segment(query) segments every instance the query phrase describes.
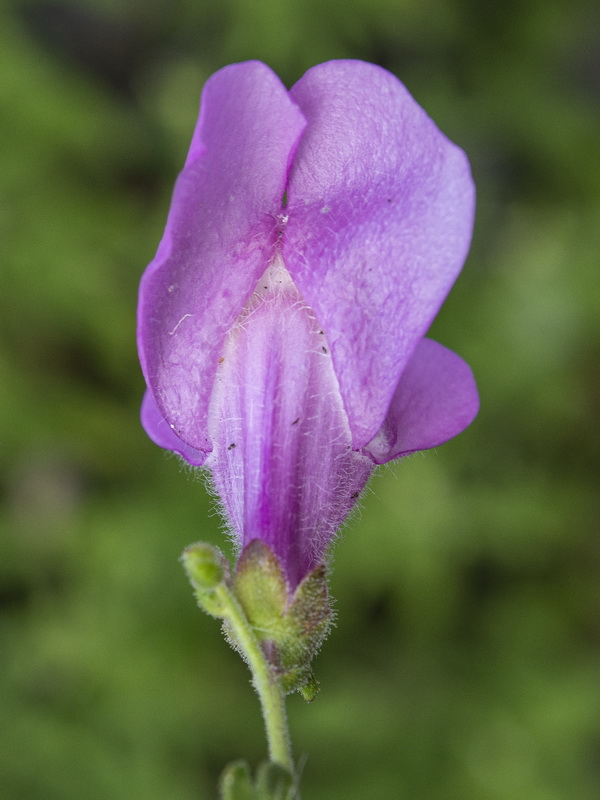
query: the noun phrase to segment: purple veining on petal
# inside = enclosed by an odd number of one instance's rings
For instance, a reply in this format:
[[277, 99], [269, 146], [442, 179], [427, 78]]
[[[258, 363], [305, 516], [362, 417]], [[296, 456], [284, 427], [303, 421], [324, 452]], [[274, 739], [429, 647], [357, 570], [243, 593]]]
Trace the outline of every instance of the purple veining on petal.
[[210, 407], [209, 429], [214, 448], [205, 465], [212, 471], [214, 484], [240, 547], [259, 537], [281, 558], [292, 588], [323, 558], [324, 552], [364, 486], [373, 467], [371, 460], [351, 448], [351, 435], [332, 364], [327, 340], [311, 310], [305, 305], [280, 259], [276, 259], [257, 284], [256, 290], [226, 341]]

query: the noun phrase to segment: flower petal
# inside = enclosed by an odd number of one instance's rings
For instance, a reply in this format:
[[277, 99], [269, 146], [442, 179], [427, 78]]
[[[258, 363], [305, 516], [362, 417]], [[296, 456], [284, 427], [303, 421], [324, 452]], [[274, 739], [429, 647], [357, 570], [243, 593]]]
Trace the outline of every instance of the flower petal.
[[212, 473], [216, 489], [240, 548], [258, 537], [280, 557], [292, 588], [322, 560], [325, 551], [365, 484], [374, 465], [369, 457], [352, 449], [351, 435], [325, 337], [309, 308], [304, 303], [279, 258], [266, 271], [240, 319], [227, 338], [211, 404], [209, 429], [214, 448], [205, 465]]
[[151, 440], [160, 447], [173, 451], [185, 458], [189, 463], [195, 466], [202, 466], [206, 458], [205, 454], [192, 448], [179, 439], [161, 413], [150, 390], [147, 390], [144, 396], [141, 409], [141, 421], [144, 429]]
[[379, 67], [356, 61], [334, 61], [314, 67], [289, 92], [305, 116], [308, 124], [297, 151], [288, 186], [288, 221], [283, 242], [283, 258], [302, 296], [314, 311], [328, 337], [340, 389], [353, 433], [353, 447], [360, 448], [370, 441], [380, 427], [401, 374], [444, 299], [463, 264], [470, 240], [474, 209], [474, 192], [467, 159], [438, 129], [395, 77]]
[[383, 425], [374, 438], [364, 449], [378, 465], [416, 451], [428, 449], [440, 445], [462, 432], [475, 419], [479, 406], [478, 393], [472, 373], [468, 365], [457, 355], [433, 340], [422, 339], [403, 373], [395, 392]]
[[207, 412], [219, 356], [226, 336], [273, 255], [279, 222], [277, 218], [293, 152], [306, 122], [275, 74], [262, 63], [249, 62], [226, 67], [209, 79], [204, 88], [200, 114], [186, 165], [177, 182], [165, 232], [156, 256], [144, 274], [140, 290], [138, 317], [138, 341], [143, 372], [162, 414], [182, 441], [199, 451], [210, 452], [207, 434]]

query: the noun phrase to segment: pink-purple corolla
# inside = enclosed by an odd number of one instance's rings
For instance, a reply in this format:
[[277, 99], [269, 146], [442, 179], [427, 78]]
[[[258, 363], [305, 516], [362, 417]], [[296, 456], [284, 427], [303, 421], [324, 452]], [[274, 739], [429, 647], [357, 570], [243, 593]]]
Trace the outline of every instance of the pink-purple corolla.
[[443, 443], [467, 427], [478, 411], [478, 395], [470, 369], [457, 355], [424, 336], [460, 270], [469, 247], [474, 211], [474, 191], [466, 155], [443, 135], [395, 77], [379, 67], [359, 61], [332, 61], [314, 67], [288, 92], [270, 68], [257, 61], [231, 65], [214, 74], [204, 87], [200, 114], [183, 172], [177, 182], [163, 239], [141, 282], [138, 318], [139, 353], [148, 388], [142, 408], [142, 423], [153, 442], [210, 471], [226, 517], [240, 548], [258, 537], [279, 556], [292, 589], [321, 560], [376, 464]]

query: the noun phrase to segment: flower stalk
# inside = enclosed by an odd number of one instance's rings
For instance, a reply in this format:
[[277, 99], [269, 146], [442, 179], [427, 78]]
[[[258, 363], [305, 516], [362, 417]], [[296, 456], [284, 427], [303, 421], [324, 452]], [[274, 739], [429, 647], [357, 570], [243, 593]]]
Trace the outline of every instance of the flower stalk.
[[252, 682], [260, 701], [268, 746], [269, 759], [285, 768], [293, 775], [294, 769], [288, 727], [284, 693], [281, 686], [281, 681], [267, 661], [252, 627], [231, 588], [224, 581], [214, 590], [226, 613], [224, 619], [230, 628], [234, 638], [235, 645], [248, 665], [252, 674]]
[[242, 656], [250, 668], [253, 685], [259, 697], [265, 726], [269, 759], [258, 771], [256, 786], [253, 787], [247, 766], [236, 761], [225, 771], [222, 781], [222, 797], [226, 800], [250, 795], [258, 800], [287, 800], [296, 790], [296, 776], [289, 735], [285, 703], [286, 694], [298, 690], [309, 701], [315, 698], [317, 685], [309, 665], [328, 632], [332, 615], [328, 600], [326, 574], [323, 567], [315, 569], [292, 593], [281, 565], [275, 554], [259, 540], [255, 540], [242, 552], [233, 575], [227, 561], [217, 548], [205, 543], [198, 543], [187, 548], [181, 558], [200, 607], [210, 615], [221, 619], [228, 641]]

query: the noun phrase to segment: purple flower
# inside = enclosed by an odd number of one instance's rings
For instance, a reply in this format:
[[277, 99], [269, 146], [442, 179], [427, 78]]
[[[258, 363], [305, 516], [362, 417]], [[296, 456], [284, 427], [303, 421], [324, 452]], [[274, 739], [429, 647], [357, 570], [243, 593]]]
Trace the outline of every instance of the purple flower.
[[280, 557], [292, 589], [320, 560], [376, 464], [443, 443], [468, 426], [479, 409], [477, 391], [469, 368], [456, 354], [423, 337], [460, 270], [469, 247], [474, 209], [474, 192], [466, 156], [441, 133], [395, 77], [379, 67], [358, 61], [332, 61], [314, 67], [288, 92], [270, 68], [256, 61], [228, 66], [212, 76], [204, 88], [200, 114], [184, 169], [177, 182], [163, 240], [140, 285], [138, 338], [140, 357], [148, 388], [142, 410], [143, 425], [153, 441], [210, 470], [228, 522], [239, 547], [260, 538]]

